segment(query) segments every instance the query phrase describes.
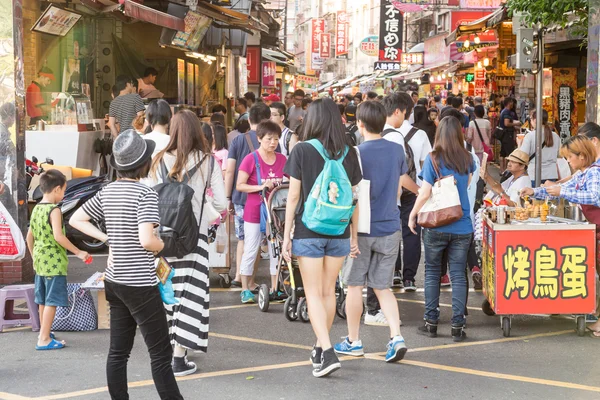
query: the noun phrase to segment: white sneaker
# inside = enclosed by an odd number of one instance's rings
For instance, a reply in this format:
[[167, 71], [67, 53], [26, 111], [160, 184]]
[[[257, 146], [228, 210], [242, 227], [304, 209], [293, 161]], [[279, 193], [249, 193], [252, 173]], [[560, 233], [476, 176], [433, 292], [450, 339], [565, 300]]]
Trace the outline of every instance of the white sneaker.
[[364, 322], [366, 325], [377, 326], [389, 326], [389, 324], [385, 316], [381, 310], [379, 310], [379, 311], [376, 315], [372, 315], [367, 312], [365, 316]]

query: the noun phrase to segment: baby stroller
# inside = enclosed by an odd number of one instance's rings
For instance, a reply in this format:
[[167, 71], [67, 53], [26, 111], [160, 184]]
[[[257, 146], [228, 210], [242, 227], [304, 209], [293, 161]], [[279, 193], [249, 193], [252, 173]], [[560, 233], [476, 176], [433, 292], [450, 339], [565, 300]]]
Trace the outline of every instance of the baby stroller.
[[[288, 320], [293, 321], [299, 319], [304, 322], [309, 322], [309, 319], [305, 296], [297, 260], [294, 257], [289, 263], [284, 259], [282, 253], [282, 248], [284, 233], [285, 216], [287, 199], [289, 188], [289, 184], [283, 184], [273, 189], [268, 199], [262, 198], [266, 203], [268, 219], [267, 222], [267, 239], [271, 248], [273, 256], [277, 259], [277, 279], [275, 291], [279, 291], [284, 292], [287, 297], [284, 306], [284, 314]], [[260, 310], [264, 312], [268, 311], [270, 301], [268, 285], [263, 284], [260, 287], [258, 295], [258, 303]]]

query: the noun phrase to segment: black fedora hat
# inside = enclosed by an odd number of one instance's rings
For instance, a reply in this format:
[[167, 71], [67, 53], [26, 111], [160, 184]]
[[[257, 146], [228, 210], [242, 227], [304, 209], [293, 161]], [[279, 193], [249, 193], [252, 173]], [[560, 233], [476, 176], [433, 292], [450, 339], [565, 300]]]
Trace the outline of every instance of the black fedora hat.
[[110, 161], [112, 166], [118, 171], [128, 171], [133, 170], [144, 164], [150, 158], [151, 158], [156, 145], [154, 141], [150, 140], [144, 140], [137, 132], [132, 129], [129, 129], [120, 134], [114, 142], [113, 145], [113, 153]]

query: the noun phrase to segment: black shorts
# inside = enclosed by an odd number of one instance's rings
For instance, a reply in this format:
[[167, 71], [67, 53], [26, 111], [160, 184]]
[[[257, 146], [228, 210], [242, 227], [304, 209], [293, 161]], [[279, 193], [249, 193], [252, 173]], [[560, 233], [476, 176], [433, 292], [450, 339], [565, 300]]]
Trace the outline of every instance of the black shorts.
[[510, 155], [516, 148], [516, 144], [514, 139], [514, 135], [512, 134], [505, 133], [503, 138], [502, 139], [501, 143], [500, 156], [502, 157], [506, 157]]

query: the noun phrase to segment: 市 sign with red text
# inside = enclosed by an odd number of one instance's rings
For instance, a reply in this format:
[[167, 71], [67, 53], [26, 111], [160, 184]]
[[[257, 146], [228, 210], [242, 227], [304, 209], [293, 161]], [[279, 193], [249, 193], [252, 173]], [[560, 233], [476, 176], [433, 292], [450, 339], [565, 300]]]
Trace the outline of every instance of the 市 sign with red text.
[[484, 292], [496, 314], [585, 314], [592, 313], [596, 307], [595, 288], [595, 247], [596, 243], [594, 230], [562, 230], [537, 232], [527, 231], [493, 231], [493, 226], [484, 220], [483, 229], [483, 264]]
[[403, 14], [393, 5], [391, 0], [381, 0], [380, 7], [380, 23], [379, 46], [379, 60], [401, 63], [403, 23]]
[[337, 14], [336, 26], [335, 41], [335, 57], [339, 59], [346, 59], [348, 56], [348, 49], [349, 41], [348, 36], [349, 30], [348, 15], [346, 11], [338, 11]]

